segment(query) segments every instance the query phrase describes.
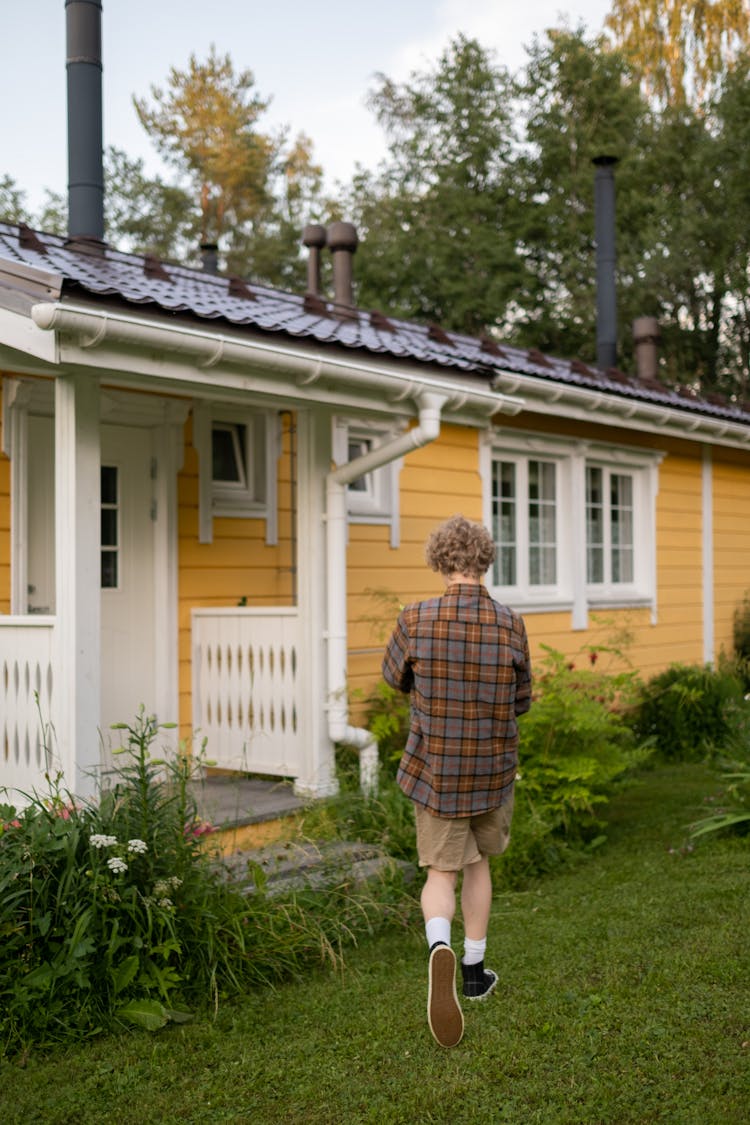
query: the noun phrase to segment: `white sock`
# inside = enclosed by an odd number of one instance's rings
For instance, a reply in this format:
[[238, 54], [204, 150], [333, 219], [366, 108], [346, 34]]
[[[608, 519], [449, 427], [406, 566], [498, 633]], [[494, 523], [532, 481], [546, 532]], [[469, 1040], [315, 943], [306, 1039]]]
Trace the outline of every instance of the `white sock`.
[[434, 917], [426, 921], [425, 925], [425, 929], [428, 946], [431, 948], [437, 942], [442, 942], [450, 946], [451, 940], [451, 924], [450, 920], [443, 917]]
[[461, 962], [466, 965], [472, 965], [480, 963], [484, 958], [487, 943], [486, 938], [481, 940], [476, 940], [465, 938], [464, 943], [464, 955]]

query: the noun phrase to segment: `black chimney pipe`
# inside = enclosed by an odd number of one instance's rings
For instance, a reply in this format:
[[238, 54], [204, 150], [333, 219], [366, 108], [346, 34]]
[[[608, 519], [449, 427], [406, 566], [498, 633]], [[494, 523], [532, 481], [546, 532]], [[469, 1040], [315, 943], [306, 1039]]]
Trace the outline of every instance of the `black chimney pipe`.
[[70, 239], [83, 239], [101, 243], [104, 239], [103, 122], [102, 98], [101, 0], [65, 0], [67, 53], [68, 184], [68, 234]]
[[597, 294], [597, 366], [602, 369], [616, 366], [617, 356], [617, 318], [615, 274], [616, 266], [615, 227], [615, 197], [614, 166], [618, 161], [616, 157], [602, 155], [592, 160], [596, 167], [594, 187]]

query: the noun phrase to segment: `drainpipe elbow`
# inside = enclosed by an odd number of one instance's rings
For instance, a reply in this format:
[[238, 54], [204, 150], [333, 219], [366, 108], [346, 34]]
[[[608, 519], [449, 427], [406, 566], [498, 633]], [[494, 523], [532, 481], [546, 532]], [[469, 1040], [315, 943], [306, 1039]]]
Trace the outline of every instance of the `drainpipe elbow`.
[[414, 446], [417, 448], [435, 441], [440, 436], [441, 422], [441, 411], [448, 400], [446, 396], [433, 392], [424, 392], [418, 396], [419, 420], [418, 426], [411, 432], [414, 438]]

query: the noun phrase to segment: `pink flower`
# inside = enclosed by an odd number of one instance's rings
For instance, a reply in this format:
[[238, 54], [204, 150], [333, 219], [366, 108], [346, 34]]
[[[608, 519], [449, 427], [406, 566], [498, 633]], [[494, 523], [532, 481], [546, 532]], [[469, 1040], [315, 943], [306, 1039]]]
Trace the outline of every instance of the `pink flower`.
[[184, 827], [184, 835], [196, 838], [212, 833], [217, 830], [210, 823], [201, 821], [196, 821], [191, 823], [186, 823]]

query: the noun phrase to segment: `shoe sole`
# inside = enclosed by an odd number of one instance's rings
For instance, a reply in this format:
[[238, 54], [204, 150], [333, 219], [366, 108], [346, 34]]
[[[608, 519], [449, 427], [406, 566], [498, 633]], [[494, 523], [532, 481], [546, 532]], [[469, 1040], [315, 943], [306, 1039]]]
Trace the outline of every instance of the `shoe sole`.
[[430, 1030], [437, 1043], [444, 1047], [454, 1047], [460, 1042], [464, 1031], [464, 1021], [456, 990], [456, 958], [452, 949], [445, 944], [433, 949], [429, 959], [428, 976], [429, 981], [427, 1011]]
[[492, 970], [484, 970], [487, 972], [492, 974], [494, 979], [484, 992], [479, 995], [471, 996], [464, 991], [463, 995], [466, 1000], [474, 1002], [486, 1000], [492, 993], [495, 989], [499, 979], [497, 974]]

